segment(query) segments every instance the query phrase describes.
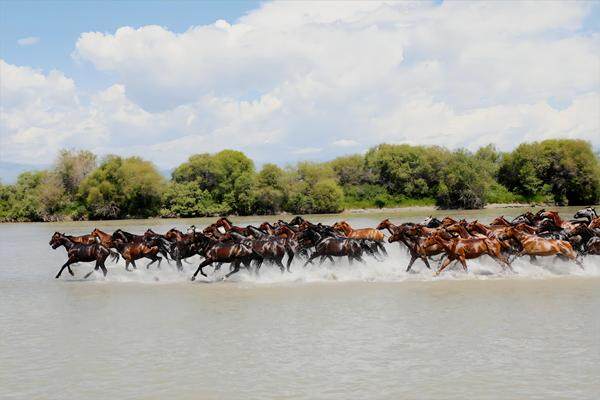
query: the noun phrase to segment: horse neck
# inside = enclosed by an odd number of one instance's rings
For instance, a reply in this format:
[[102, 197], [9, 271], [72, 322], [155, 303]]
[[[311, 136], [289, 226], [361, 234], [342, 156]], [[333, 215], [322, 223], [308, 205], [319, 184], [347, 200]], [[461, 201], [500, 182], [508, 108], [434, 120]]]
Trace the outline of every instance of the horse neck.
[[439, 244], [447, 251], [451, 251], [452, 247], [452, 242], [449, 241], [436, 234], [436, 235], [433, 236], [434, 241]]
[[339, 224], [339, 228], [347, 235], [349, 235], [353, 230], [348, 223], [344, 222], [343, 222]]
[[461, 238], [470, 238], [471, 236], [467, 231], [463, 225], [459, 224], [457, 225], [458, 229], [459, 236], [461, 236]]
[[73, 242], [70, 238], [69, 240], [69, 236], [62, 236], [61, 239], [61, 245], [63, 245], [67, 251], [71, 249], [74, 245], [75, 247], [75, 242]]
[[487, 235], [491, 230], [482, 225], [482, 224], [478, 222], [473, 225], [473, 231], [478, 232], [482, 234]]
[[548, 218], [550, 218], [554, 223], [557, 227], [561, 227], [563, 223], [563, 221], [558, 214], [553, 212], [549, 212], [548, 214]]

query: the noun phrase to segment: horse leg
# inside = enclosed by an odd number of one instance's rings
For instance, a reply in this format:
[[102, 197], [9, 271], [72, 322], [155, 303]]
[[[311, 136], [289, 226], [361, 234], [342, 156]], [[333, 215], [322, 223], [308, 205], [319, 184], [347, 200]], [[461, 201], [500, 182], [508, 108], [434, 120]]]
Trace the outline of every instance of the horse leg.
[[183, 271], [183, 268], [181, 259], [177, 259], [176, 262], [176, 264], [178, 271]]
[[436, 271], [435, 276], [439, 276], [444, 269], [449, 265], [452, 260], [450, 258], [446, 258], [440, 268]]
[[467, 272], [467, 266], [465, 258], [462, 254], [460, 257], [459, 255], [459, 260], [462, 265], [465, 272]]
[[104, 260], [102, 260], [102, 261], [99, 265], [99, 266], [103, 273], [103, 276], [106, 277], [107, 275], [107, 269], [104, 264]]
[[[84, 279], [86, 279], [90, 276], [96, 271], [97, 271], [102, 263], [102, 261], [101, 260], [97, 260], [95, 266], [93, 270], [88, 273], [84, 276]], [[103, 266], [103, 271], [105, 277], [106, 275], [106, 270]]]
[[135, 263], [135, 260], [133, 260], [132, 259], [131, 264], [133, 267], [133, 268], [137, 270], [137, 267]]
[[158, 261], [158, 257], [154, 256], [152, 259], [150, 256], [145, 257], [151, 259], [151, 262], [146, 265], [146, 268], [149, 269], [150, 265], [151, 265], [155, 262]]
[[288, 253], [288, 259], [286, 264], [286, 268], [287, 272], [291, 272], [290, 268], [292, 261], [294, 257], [294, 253], [291, 251], [289, 252]]
[[74, 263], [75, 261], [70, 259], [64, 264], [63, 264], [57, 275], [56, 274], [55, 279], [58, 279], [61, 275], [64, 269], [67, 267], [71, 275], [74, 275], [71, 269], [70, 268], [70, 264]]
[[279, 267], [281, 271], [281, 273], [284, 273], [285, 271], [285, 267], [282, 262], [282, 258], [277, 258], [273, 260], [275, 261], [275, 262]]
[[313, 260], [320, 256], [321, 255], [316, 252], [315, 252], [307, 259], [308, 260], [304, 263], [303, 268], [307, 268], [306, 267], [309, 263], [312, 264], [312, 260]]
[[[324, 256], [329, 259], [331, 263], [335, 263], [335, 261], [331, 255], [326, 255], [328, 256]], [[321, 265], [323, 262], [324, 261], [321, 261]]]
[[212, 264], [213, 260], [209, 259], [204, 260], [199, 266], [193, 275], [191, 279], [191, 281], [194, 281], [195, 280], [198, 273], [200, 273], [204, 276], [206, 277], [207, 275], [203, 272], [203, 268], [207, 266], [208, 265]]
[[411, 257], [411, 259], [406, 269], [406, 272], [409, 272], [411, 270], [412, 266], [416, 260], [419, 257], [413, 254]]
[[380, 249], [384, 256], [388, 256], [387, 250], [386, 250], [384, 245], [380, 242], [376, 242], [378, 248]]
[[233, 266], [233, 270], [227, 274], [225, 275], [225, 279], [230, 277], [232, 275], [236, 273], [240, 270], [240, 262], [241, 261], [237, 260], [232, 264]]

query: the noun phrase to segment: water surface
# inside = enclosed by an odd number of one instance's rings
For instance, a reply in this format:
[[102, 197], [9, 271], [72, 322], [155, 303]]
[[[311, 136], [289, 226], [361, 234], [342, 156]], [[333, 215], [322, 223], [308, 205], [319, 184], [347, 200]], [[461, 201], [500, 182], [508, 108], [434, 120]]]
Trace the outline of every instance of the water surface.
[[[404, 272], [409, 257], [396, 245], [387, 245], [391, 256], [383, 262], [369, 260], [366, 265], [341, 263], [305, 269], [294, 263], [292, 274], [282, 274], [267, 266], [259, 278], [244, 272], [227, 282], [217, 282], [225, 271], [215, 274], [207, 267], [208, 279], [192, 283], [188, 281], [198, 259], [181, 274], [164, 264], [161, 270], [125, 272], [123, 262], [109, 267], [107, 280], [95, 274], [89, 281], [80, 280], [92, 265], [75, 265], [76, 278], [52, 279], [65, 259], [65, 249], [51, 250], [47, 242], [54, 231], [88, 234], [95, 226], [109, 232], [119, 227], [136, 233], [150, 227], [158, 231], [191, 225], [204, 226], [209, 220], [191, 220], [159, 220], [0, 225], [0, 398], [31, 399], [113, 399], [166, 398], [288, 399], [409, 398], [446, 399], [566, 398], [597, 399], [600, 387], [600, 257], [586, 259], [584, 272], [569, 263], [547, 260], [536, 266], [519, 259], [514, 265], [517, 275], [502, 274], [491, 259], [469, 262], [469, 273], [455, 268], [437, 279], [417, 261], [414, 274]], [[330, 223], [343, 217], [356, 227], [374, 226], [386, 216], [397, 222], [425, 218], [418, 210], [387, 215], [382, 213], [353, 216], [318, 216], [311, 219]], [[498, 214], [515, 215], [523, 210], [511, 209], [461, 213], [457, 215], [487, 221]], [[266, 218], [243, 218], [237, 223], [255, 223]], [[564, 216], [572, 216], [573, 209], [564, 209]]]

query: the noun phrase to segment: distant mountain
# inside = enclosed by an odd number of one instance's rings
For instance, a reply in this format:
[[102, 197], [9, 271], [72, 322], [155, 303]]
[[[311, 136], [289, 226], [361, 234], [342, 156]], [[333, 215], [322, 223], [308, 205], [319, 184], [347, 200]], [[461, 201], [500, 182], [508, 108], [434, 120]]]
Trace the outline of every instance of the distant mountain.
[[4, 184], [10, 184], [15, 183], [17, 178], [19, 174], [26, 171], [39, 170], [49, 168], [49, 165], [39, 164], [24, 164], [5, 162], [0, 161], [0, 181]]

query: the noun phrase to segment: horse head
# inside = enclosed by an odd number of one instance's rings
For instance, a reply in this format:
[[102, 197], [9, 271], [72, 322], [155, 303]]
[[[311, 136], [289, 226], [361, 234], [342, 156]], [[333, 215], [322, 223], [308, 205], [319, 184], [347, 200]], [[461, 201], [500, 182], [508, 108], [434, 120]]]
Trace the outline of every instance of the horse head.
[[574, 219], [581, 218], [586, 218], [588, 221], [588, 223], [592, 221], [593, 218], [597, 218], [598, 217], [596, 212], [594, 208], [590, 207], [587, 207], [587, 208], [579, 210], [574, 214]]
[[389, 219], [385, 219], [379, 223], [376, 228], [377, 230], [381, 230], [386, 229], [392, 225]]
[[63, 245], [65, 239], [66, 239], [65, 235], [58, 232], [55, 232], [51, 238], [50, 242], [49, 240], [49, 245], [51, 245], [53, 249], [55, 249]]

